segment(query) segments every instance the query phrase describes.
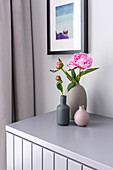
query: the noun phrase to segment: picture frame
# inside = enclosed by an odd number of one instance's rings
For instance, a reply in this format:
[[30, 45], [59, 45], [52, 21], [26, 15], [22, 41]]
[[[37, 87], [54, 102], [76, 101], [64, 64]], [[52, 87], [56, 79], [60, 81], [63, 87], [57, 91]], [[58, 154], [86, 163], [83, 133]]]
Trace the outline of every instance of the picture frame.
[[47, 54], [49, 55], [66, 54], [70, 54], [82, 52], [88, 53], [88, 0], [47, 0]]

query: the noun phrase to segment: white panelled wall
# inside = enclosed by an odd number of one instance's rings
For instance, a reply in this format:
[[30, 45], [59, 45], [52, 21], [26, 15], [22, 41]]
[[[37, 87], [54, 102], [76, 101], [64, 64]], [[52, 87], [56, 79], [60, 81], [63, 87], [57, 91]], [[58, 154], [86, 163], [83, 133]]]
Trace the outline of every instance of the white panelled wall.
[[[88, 111], [90, 112], [108, 116], [113, 118], [113, 59], [113, 18], [112, 20], [113, 12], [113, 0], [89, 0], [89, 55], [93, 58], [94, 62], [93, 61], [93, 66], [99, 66], [100, 70], [94, 72], [87, 75], [82, 78], [81, 83], [85, 88], [87, 93], [88, 101]], [[55, 74], [50, 73], [49, 70], [51, 68], [55, 68], [55, 64], [59, 56], [51, 56], [47, 55], [47, 23], [46, 19], [47, 17], [46, 10], [47, 12], [46, 6], [47, 0], [32, 0], [33, 23], [34, 45], [35, 67], [36, 89], [36, 110], [37, 114], [51, 111], [56, 109], [57, 104], [58, 106], [60, 93], [55, 86]], [[67, 65], [71, 56], [72, 55], [65, 55], [59, 57], [64, 61], [65, 65]], [[61, 74], [63, 79], [66, 77], [62, 74]], [[68, 83], [66, 80], [64, 84]]]

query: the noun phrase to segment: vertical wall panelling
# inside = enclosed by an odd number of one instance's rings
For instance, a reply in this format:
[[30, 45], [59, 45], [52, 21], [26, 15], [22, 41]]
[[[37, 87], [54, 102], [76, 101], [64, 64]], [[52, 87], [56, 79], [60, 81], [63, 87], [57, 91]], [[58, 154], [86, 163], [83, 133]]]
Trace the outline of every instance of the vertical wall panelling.
[[43, 149], [43, 170], [54, 170], [54, 153], [46, 149]]
[[22, 138], [20, 138], [16, 136], [14, 136], [14, 151], [15, 155], [14, 153], [15, 157], [15, 170], [22, 170]]
[[57, 154], [55, 154], [55, 170], [67, 170], [67, 158], [64, 157]]
[[82, 170], [82, 165], [78, 163], [74, 162], [76, 161], [68, 160], [68, 170]]
[[14, 170], [14, 146], [13, 148], [14, 143], [13, 139], [13, 135], [9, 133], [6, 133], [7, 139], [7, 170]]
[[38, 167], [38, 170], [42, 170], [42, 147], [41, 147], [37, 145], [33, 144], [33, 170], [37, 170]]
[[25, 140], [23, 140], [23, 170], [32, 170], [31, 167], [31, 143]]

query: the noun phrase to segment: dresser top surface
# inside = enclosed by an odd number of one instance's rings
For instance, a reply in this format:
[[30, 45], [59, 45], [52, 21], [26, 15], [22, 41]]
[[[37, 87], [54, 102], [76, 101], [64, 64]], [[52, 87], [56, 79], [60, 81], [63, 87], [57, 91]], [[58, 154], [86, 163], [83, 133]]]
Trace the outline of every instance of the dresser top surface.
[[[35, 117], [18, 122], [11, 124], [6, 126], [6, 131], [13, 133], [16, 135], [21, 136], [21, 132], [23, 132], [37, 138], [48, 142], [56, 146], [58, 146], [65, 149], [83, 156], [95, 161], [99, 162], [113, 168], [113, 119], [97, 115], [91, 114], [90, 115], [90, 119], [89, 123], [87, 127], [80, 127], [76, 126], [74, 122], [70, 122], [70, 126], [58, 126], [56, 122], [56, 111], [48, 113], [39, 115]], [[17, 130], [18, 134], [16, 134], [15, 128]]]

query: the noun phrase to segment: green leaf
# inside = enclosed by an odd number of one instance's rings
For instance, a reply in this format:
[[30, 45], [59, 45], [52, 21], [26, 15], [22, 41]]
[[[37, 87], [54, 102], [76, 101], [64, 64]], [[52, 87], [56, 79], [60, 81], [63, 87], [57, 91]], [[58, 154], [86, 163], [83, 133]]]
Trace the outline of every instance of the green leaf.
[[63, 61], [59, 58], [58, 57], [59, 62], [61, 62]]
[[68, 91], [75, 86], [75, 84], [77, 83], [73, 82], [69, 84], [67, 88], [67, 92]]
[[60, 70], [49, 70], [54, 73]]
[[73, 81], [71, 76], [70, 75], [66, 73], [67, 78], [71, 81]]
[[73, 79], [67, 71], [63, 71], [66, 75], [69, 80], [72, 81], [73, 81]]
[[74, 78], [70, 76], [70, 73], [69, 75], [67, 71], [66, 74], [66, 75], [68, 79], [72, 82], [75, 82], [76, 84], [76, 79], [74, 79]]
[[67, 77], [70, 81], [73, 81], [73, 79], [68, 72], [65, 72], [65, 73]]
[[95, 71], [96, 70], [100, 68], [91, 68], [84, 71], [81, 71], [80, 76], [80, 77], [91, 72]]
[[63, 92], [63, 88], [61, 83], [59, 82], [58, 81], [56, 85], [58, 89], [59, 90], [61, 91], [61, 94]]
[[76, 78], [76, 74], [73, 68], [71, 71], [72, 78], [73, 77], [75, 80]]
[[78, 79], [78, 75], [77, 74], [76, 79], [77, 83], [79, 83]]
[[70, 81], [72, 82], [76, 82], [76, 80], [66, 71], [62, 68], [62, 70]]
[[[74, 70], [78, 68], [79, 67], [75, 67], [74, 69], [73, 67]], [[71, 71], [72, 69], [70, 69], [67, 71]]]

